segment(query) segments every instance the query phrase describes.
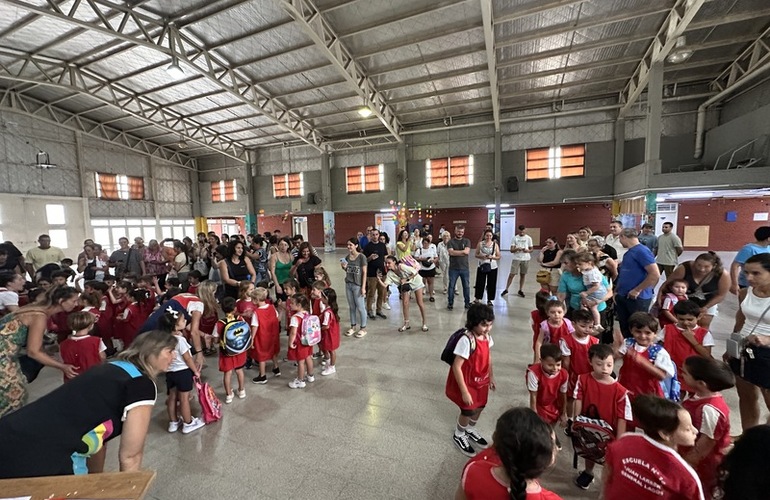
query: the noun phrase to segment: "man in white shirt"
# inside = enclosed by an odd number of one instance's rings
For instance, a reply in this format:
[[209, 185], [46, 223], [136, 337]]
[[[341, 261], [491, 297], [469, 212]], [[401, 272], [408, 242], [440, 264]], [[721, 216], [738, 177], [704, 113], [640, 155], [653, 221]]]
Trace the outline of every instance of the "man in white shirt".
[[627, 250], [620, 242], [620, 237], [623, 226], [622, 222], [618, 220], [613, 220], [610, 224], [610, 229], [609, 227], [610, 234], [607, 235], [604, 242], [616, 250], [618, 263], [622, 263], [623, 257]]
[[508, 294], [508, 289], [511, 285], [515, 275], [518, 274], [520, 278], [518, 294], [521, 297], [525, 297], [523, 290], [526, 275], [528, 270], [528, 266], [533, 248], [533, 243], [531, 237], [525, 233], [526, 227], [523, 225], [519, 225], [517, 234], [512, 239], [510, 249], [512, 256], [511, 266], [505, 289], [501, 294], [502, 297]]

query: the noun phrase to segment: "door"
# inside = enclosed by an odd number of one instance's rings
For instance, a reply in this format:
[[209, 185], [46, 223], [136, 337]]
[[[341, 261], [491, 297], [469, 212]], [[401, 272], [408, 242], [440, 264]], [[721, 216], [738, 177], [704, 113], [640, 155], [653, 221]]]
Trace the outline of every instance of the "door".
[[396, 239], [397, 223], [395, 214], [389, 213], [375, 214], [375, 227], [389, 236], [391, 247], [394, 247]]
[[678, 203], [658, 203], [656, 206], [655, 231], [656, 235], [662, 234], [662, 225], [666, 222], [670, 222], [674, 225], [672, 233], [676, 233], [677, 229], [678, 213]]
[[500, 242], [500, 247], [501, 251], [510, 251], [510, 243], [514, 235], [515, 235], [516, 219], [515, 209], [501, 213]]
[[305, 240], [308, 241], [308, 231], [307, 233], [308, 228], [307, 217], [304, 216], [300, 217], [293, 217], [293, 235], [302, 235]]

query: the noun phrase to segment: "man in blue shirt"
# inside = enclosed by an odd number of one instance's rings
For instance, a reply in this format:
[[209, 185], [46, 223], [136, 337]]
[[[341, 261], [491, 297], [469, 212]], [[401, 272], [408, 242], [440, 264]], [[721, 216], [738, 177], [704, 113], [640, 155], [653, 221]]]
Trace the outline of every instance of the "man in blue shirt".
[[754, 235], [756, 241], [743, 246], [736, 256], [730, 268], [731, 283], [730, 292], [737, 295], [740, 288], [745, 288], [749, 285], [742, 269], [747, 259], [755, 255], [763, 253], [770, 253], [770, 226], [763, 226], [756, 229]]
[[624, 228], [621, 232], [619, 238], [622, 245], [627, 249], [620, 267], [615, 289], [615, 308], [621, 332], [625, 338], [631, 337], [628, 320], [633, 313], [639, 311], [648, 312], [653, 296], [653, 289], [660, 277], [660, 273], [651, 250], [640, 243], [635, 228]]

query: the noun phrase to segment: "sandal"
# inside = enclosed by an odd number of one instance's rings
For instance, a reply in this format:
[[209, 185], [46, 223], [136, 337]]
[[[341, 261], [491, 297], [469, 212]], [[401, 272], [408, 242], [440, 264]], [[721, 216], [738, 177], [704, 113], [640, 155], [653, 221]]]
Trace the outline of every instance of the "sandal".
[[398, 329], [398, 332], [403, 332], [412, 328], [411, 327], [408, 323], [405, 323], [403, 326]]
[[429, 329], [427, 325], [423, 324], [421, 329], [423, 332], [427, 332]]

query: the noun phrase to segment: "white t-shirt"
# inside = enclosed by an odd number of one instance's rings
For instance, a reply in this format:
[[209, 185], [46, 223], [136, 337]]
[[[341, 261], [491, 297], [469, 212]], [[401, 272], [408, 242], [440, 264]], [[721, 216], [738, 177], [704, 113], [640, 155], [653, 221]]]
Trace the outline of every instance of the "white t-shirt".
[[18, 306], [19, 302], [19, 298], [18, 293], [11, 290], [4, 289], [0, 289], [0, 313], [6, 310], [8, 306]]
[[[415, 254], [416, 258], [421, 265], [421, 270], [430, 270], [436, 267], [434, 262], [432, 259], [438, 257], [437, 249], [435, 244], [431, 243], [428, 248], [421, 247], [416, 250]], [[430, 260], [426, 261], [422, 260], [424, 258], [429, 258]]]
[[[470, 341], [467, 335], [463, 335], [463, 336], [459, 338], [457, 343], [453, 352], [454, 355], [459, 356], [467, 360], [471, 354], [471, 346]], [[489, 348], [493, 347], [494, 342], [490, 334], [487, 337], [489, 345]], [[475, 337], [477, 343], [483, 341], [483, 337]]]
[[183, 336], [174, 334], [174, 336], [177, 340], [177, 345], [175, 349], [176, 356], [170, 365], [169, 364], [168, 372], [175, 372], [184, 370], [189, 368], [183, 358], [186, 353], [190, 351], [190, 346], [186, 339]]
[[620, 242], [619, 236], [615, 236], [610, 234], [605, 237], [605, 244], [612, 246], [616, 250], [618, 259], [617, 257], [618, 262], [621, 262], [627, 250]]
[[[526, 248], [530, 251], [533, 247], [533, 243], [531, 237], [526, 234], [522, 236], [516, 235], [512, 238], [510, 247]], [[513, 260], [523, 261], [527, 261], [531, 260], [531, 254], [528, 252], [515, 252], [511, 254]]]
[[[658, 353], [653, 364], [656, 367], [664, 371], [667, 377], [672, 377], [675, 373], [675, 368], [669, 353], [663, 348], [661, 348]], [[649, 346], [641, 346], [637, 344], [634, 344], [634, 348], [638, 354], [646, 352]], [[623, 343], [618, 351], [621, 355], [625, 355], [627, 351], [627, 347], [625, 343]]]

